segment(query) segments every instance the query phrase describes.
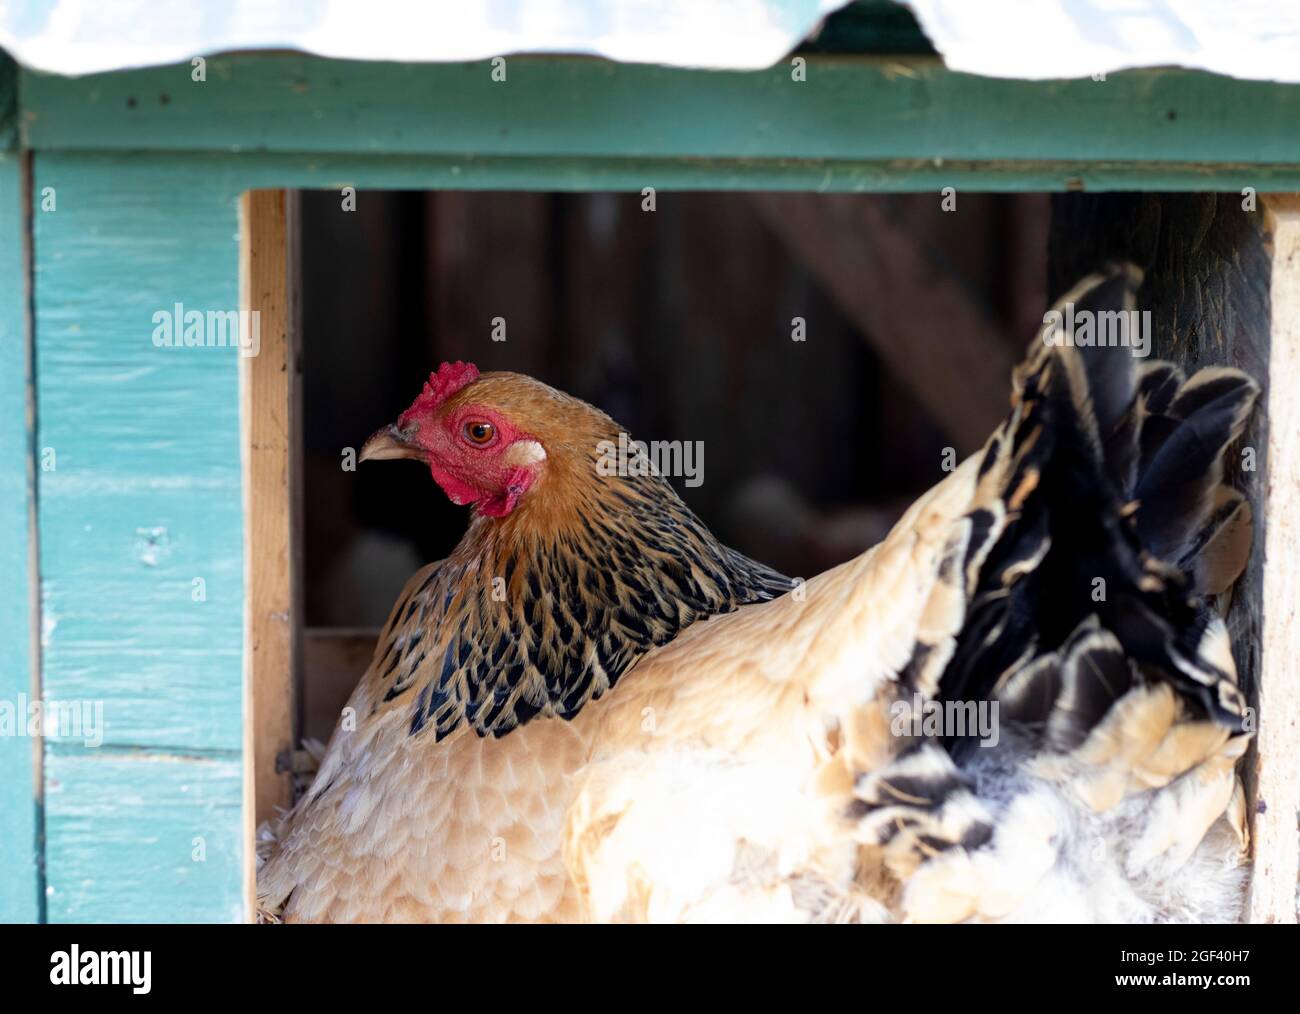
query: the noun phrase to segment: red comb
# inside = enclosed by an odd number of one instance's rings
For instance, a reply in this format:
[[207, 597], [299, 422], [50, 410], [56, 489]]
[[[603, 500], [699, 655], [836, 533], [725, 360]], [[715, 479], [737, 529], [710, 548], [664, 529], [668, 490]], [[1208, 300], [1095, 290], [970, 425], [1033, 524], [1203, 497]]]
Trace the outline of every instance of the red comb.
[[472, 364], [458, 361], [454, 363], [444, 362], [431, 374], [421, 393], [403, 416], [431, 413], [450, 397], [479, 378], [479, 370]]

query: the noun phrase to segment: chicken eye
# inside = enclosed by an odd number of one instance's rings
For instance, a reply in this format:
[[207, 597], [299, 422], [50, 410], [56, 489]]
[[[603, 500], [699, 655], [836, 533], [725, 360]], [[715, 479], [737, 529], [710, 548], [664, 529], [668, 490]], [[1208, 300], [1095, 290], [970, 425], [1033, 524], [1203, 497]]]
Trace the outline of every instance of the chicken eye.
[[495, 429], [492, 424], [484, 421], [472, 421], [465, 424], [463, 431], [465, 438], [474, 445], [483, 446], [491, 442], [495, 435]]

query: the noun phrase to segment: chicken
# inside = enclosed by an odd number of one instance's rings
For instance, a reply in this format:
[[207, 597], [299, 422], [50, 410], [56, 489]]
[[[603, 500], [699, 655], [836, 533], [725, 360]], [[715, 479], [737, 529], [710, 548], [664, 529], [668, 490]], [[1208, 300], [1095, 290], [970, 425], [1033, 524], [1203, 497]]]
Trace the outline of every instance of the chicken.
[[[658, 476], [603, 475], [595, 459], [619, 428], [594, 409], [525, 378], [445, 364], [395, 426], [372, 437], [363, 457], [417, 457], [453, 501], [476, 506], [471, 528], [452, 556], [412, 577], [336, 730], [314, 784], [283, 823], [276, 852], [259, 873], [259, 901], [270, 917], [290, 921], [700, 921], [1223, 920], [1237, 917], [1243, 884], [1244, 801], [1234, 768], [1252, 729], [1217, 606], [1241, 571], [1250, 545], [1249, 506], [1223, 482], [1222, 454], [1244, 426], [1258, 393], [1254, 381], [1234, 369], [1204, 370], [1187, 380], [1168, 363], [1137, 364], [1125, 348], [1078, 348], [1036, 340], [1013, 378], [1012, 411], [985, 446], [913, 505], [878, 547], [809, 581], [792, 583], [719, 544]], [[1139, 274], [1124, 266], [1086, 280], [1065, 298], [1077, 311], [1132, 307]], [[978, 737], [955, 720], [970, 713], [995, 719]]]
[[471, 526], [451, 557], [418, 570], [402, 591], [378, 642], [371, 665], [349, 701], [312, 786], [290, 814], [273, 858], [258, 875], [265, 912], [289, 920], [529, 920], [577, 918], [577, 897], [559, 851], [566, 789], [590, 745], [588, 712], [649, 649], [667, 642], [695, 620], [785, 593], [792, 582], [720, 544], [657, 474], [601, 478], [596, 470], [604, 441], [619, 442], [618, 424], [589, 406], [521, 375], [479, 374], [473, 365], [443, 364], [397, 423], [368, 440], [360, 459], [413, 458], [427, 462], [435, 481], [455, 503], [475, 505]]

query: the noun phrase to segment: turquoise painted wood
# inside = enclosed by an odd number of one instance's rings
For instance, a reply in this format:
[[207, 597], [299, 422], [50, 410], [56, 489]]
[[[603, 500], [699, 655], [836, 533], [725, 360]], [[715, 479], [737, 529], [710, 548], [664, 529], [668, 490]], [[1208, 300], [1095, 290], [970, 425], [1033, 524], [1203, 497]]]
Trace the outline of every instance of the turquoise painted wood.
[[33, 699], [30, 539], [29, 508], [32, 493], [29, 472], [31, 429], [28, 414], [28, 353], [26, 279], [22, 217], [23, 194], [21, 157], [17, 152], [0, 150], [0, 710], [7, 708], [13, 725], [0, 734], [0, 881], [0, 922], [33, 922], [39, 917], [41, 900], [38, 793], [35, 766], [39, 741], [28, 736], [24, 703]]
[[153, 752], [73, 751], [51, 750], [46, 766], [46, 799], [53, 818], [46, 861], [55, 874], [47, 904], [50, 922], [242, 922], [240, 885], [240, 795], [230, 789], [241, 781], [239, 757], [166, 756]]
[[[76, 736], [46, 741], [46, 898], [50, 920], [230, 919], [241, 905], [238, 822], [241, 798], [243, 582], [238, 363], [232, 349], [158, 348], [153, 341], [155, 312], [234, 310], [239, 306], [237, 192], [230, 177], [200, 171], [188, 175], [139, 157], [118, 169], [101, 160], [37, 154], [34, 173], [36, 197], [53, 195], [56, 209], [34, 211], [37, 441], [43, 467], [38, 474], [44, 693], [49, 700], [80, 703], [102, 713], [101, 744]], [[192, 858], [194, 838], [207, 841], [204, 862]], [[195, 579], [202, 579], [204, 595], [196, 602]]]
[[1300, 162], [1300, 87], [1240, 81], [1180, 70], [1135, 71], [1094, 80], [1031, 82], [977, 78], [948, 71], [934, 58], [915, 57], [809, 56], [806, 81], [793, 81], [789, 65], [752, 73], [680, 70], [585, 59], [511, 58], [505, 82], [493, 81], [488, 63], [428, 65], [328, 61], [309, 57], [250, 55], [208, 60], [206, 82], [193, 82], [189, 64], [73, 79], [24, 73], [22, 129], [25, 143], [36, 149], [139, 149], [603, 159], [720, 159], [879, 164], [937, 159], [989, 163], [1117, 162], [1195, 166], [1284, 166]]

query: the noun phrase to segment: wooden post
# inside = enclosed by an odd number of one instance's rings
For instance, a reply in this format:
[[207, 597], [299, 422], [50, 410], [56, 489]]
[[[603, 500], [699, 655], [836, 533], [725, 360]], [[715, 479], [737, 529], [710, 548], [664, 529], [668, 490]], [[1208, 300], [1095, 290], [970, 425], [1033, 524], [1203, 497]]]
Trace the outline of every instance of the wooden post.
[[298, 501], [299, 407], [297, 336], [298, 294], [295, 273], [296, 197], [283, 191], [250, 191], [241, 198], [241, 308], [258, 315], [259, 351], [242, 360], [241, 384], [245, 521], [245, 794], [246, 888], [250, 917], [255, 911], [255, 870], [253, 845], [256, 827], [292, 804], [292, 772], [289, 760], [296, 741], [297, 703], [299, 564], [296, 545]]
[[1153, 355], [1177, 362], [1190, 372], [1201, 366], [1226, 363], [1246, 370], [1263, 385], [1264, 397], [1241, 441], [1243, 454], [1228, 457], [1228, 477], [1250, 500], [1256, 526], [1251, 560], [1235, 591], [1227, 619], [1242, 685], [1258, 715], [1257, 733], [1243, 771], [1249, 801], [1255, 862], [1247, 917], [1254, 922], [1296, 922], [1297, 808], [1300, 803], [1300, 670], [1300, 630], [1294, 622], [1300, 591], [1300, 288], [1300, 208], [1294, 199], [1233, 194], [1168, 194], [1060, 195], [1054, 199], [1049, 255], [1049, 285], [1053, 298], [1108, 259], [1131, 259], [1146, 271], [1137, 307], [1152, 311]]
[[1261, 668], [1257, 680], [1260, 720], [1253, 770], [1256, 803], [1254, 833], [1255, 865], [1249, 913], [1254, 922], [1296, 922], [1296, 886], [1300, 857], [1296, 812], [1300, 809], [1300, 486], [1300, 195], [1267, 195], [1265, 226], [1271, 245], [1270, 301], [1271, 339], [1267, 387], [1267, 479], [1262, 490], [1265, 529]]
[[[32, 197], [30, 156], [18, 150], [6, 150], [4, 134], [12, 127], [6, 116], [6, 97], [14, 95], [17, 67], [0, 52], [0, 220], [5, 224], [0, 230], [0, 636], [0, 700], [16, 710], [15, 721], [25, 721], [19, 702], [40, 700], [39, 627], [40, 600], [36, 549], [33, 336], [31, 313]], [[0, 736], [0, 855], [0, 922], [37, 922], [43, 918], [42, 848], [40, 814], [43, 790], [41, 737]]]

